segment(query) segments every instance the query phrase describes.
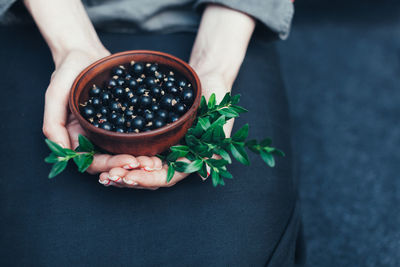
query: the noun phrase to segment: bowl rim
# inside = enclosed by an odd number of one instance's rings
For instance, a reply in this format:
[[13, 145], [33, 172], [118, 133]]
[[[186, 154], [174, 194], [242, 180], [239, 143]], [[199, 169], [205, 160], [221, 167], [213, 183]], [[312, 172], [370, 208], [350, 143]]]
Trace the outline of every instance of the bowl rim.
[[[200, 104], [202, 90], [200, 80], [197, 74], [189, 64], [182, 60], [170, 54], [164, 52], [149, 50], [130, 50], [126, 51], [115, 53], [100, 59], [91, 64], [80, 72], [80, 73], [75, 79], [71, 87], [69, 99], [69, 106], [71, 111], [77, 118], [80, 123], [85, 125], [82, 127], [98, 134], [106, 135], [111, 138], [126, 138], [130, 139], [133, 137], [144, 137], [164, 134], [170, 131], [170, 130], [183, 124], [196, 112]], [[161, 57], [167, 58], [176, 62], [188, 70], [194, 78], [196, 88], [198, 89], [196, 93], [194, 101], [190, 109], [186, 111], [184, 115], [180, 117], [177, 121], [170, 123], [160, 128], [151, 131], [135, 133], [136, 132], [128, 133], [121, 133], [98, 128], [90, 123], [81, 115], [77, 106], [80, 103], [75, 103], [74, 99], [76, 94], [76, 89], [84, 76], [92, 69], [112, 59], [129, 55], [136, 55], [141, 54], [155, 55]]]

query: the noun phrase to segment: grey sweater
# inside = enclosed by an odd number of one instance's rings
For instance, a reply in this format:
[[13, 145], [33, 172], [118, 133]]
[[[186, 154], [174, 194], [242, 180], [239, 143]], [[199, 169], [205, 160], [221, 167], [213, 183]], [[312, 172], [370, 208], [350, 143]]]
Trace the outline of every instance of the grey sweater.
[[[257, 27], [271, 31], [277, 36], [282, 39], [286, 39], [289, 33], [294, 10], [291, 0], [145, 0], [141, 1], [137, 0], [82, 0], [91, 19], [94, 25], [99, 28], [111, 31], [134, 32], [141, 31], [162, 32], [193, 31], [197, 29], [200, 19], [200, 12], [205, 5], [209, 3], [220, 4], [245, 13], [251, 16], [257, 20]], [[10, 7], [18, 0], [0, 0], [0, 24], [12, 24], [21, 21], [20, 14], [15, 10]]]

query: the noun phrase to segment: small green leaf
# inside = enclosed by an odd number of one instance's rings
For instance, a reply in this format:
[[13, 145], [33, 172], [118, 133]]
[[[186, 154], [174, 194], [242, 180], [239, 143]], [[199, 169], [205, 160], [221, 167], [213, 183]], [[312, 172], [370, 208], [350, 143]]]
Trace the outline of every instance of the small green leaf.
[[202, 117], [198, 118], [198, 123], [205, 132], [210, 126], [211, 125], [208, 117], [206, 116], [207, 117]]
[[247, 138], [249, 129], [249, 125], [247, 124], [246, 124], [238, 130], [232, 137], [232, 141], [233, 140], [237, 142], [243, 142]]
[[233, 96], [231, 100], [232, 105], [233, 104], [235, 104], [239, 103], [241, 95], [240, 94], [236, 94], [238, 95]]
[[204, 114], [208, 111], [207, 102], [204, 96], [202, 96], [201, 99], [199, 109], [198, 111], [199, 115], [203, 115]]
[[198, 145], [200, 143], [198, 139], [195, 136], [191, 135], [187, 135], [189, 134], [185, 135], [185, 141], [188, 146], [191, 147]]
[[67, 156], [75, 156], [77, 153], [73, 150], [66, 148], [64, 148], [64, 151]]
[[203, 164], [201, 169], [198, 170], [199, 175], [203, 177], [204, 178], [206, 178], [208, 176], [207, 171], [207, 164]]
[[184, 145], [176, 145], [169, 148], [171, 149], [169, 150], [174, 151], [183, 152], [187, 152], [189, 151], [189, 147]]
[[84, 136], [80, 134], [78, 137], [79, 145], [79, 152], [92, 152], [94, 149], [94, 147], [92, 143]]
[[45, 158], [45, 162], [48, 163], [55, 163], [59, 161], [59, 159], [55, 153], [53, 151], [49, 156]]
[[234, 109], [228, 108], [224, 108], [217, 111], [222, 115], [224, 115], [228, 118], [234, 118], [239, 116], [239, 115]]
[[242, 146], [231, 144], [230, 145], [230, 149], [233, 156], [233, 157], [241, 163], [245, 165], [249, 165], [250, 163], [247, 154], [245, 150]]
[[224, 160], [226, 160], [228, 164], [231, 164], [232, 163], [231, 158], [228, 152], [227, 152], [222, 148], [214, 148], [214, 153], [221, 156]]
[[[200, 140], [204, 141], [202, 142], [210, 143], [212, 141], [213, 133], [213, 128], [209, 128], [201, 137]], [[197, 149], [197, 151], [201, 151], [203, 149]]]
[[223, 115], [221, 116], [220, 116], [217, 120], [213, 122], [209, 128], [210, 129], [212, 129], [218, 126], [223, 126], [226, 122], [225, 116]]
[[[196, 160], [190, 163], [182, 164], [182, 167], [180, 168], [181, 172], [190, 173], [196, 172], [201, 169], [203, 165], [203, 161], [199, 159]], [[178, 164], [178, 162], [175, 163]]]
[[219, 183], [220, 185], [220, 177], [218, 173], [212, 169], [211, 170], [211, 174], [213, 185], [214, 187], [218, 186]]
[[216, 100], [216, 95], [213, 93], [212, 93], [208, 101], [208, 109], [212, 109], [215, 108]]
[[48, 178], [50, 179], [61, 173], [66, 167], [67, 165], [67, 161], [59, 161], [54, 164], [49, 174]]
[[207, 162], [210, 166], [219, 167], [225, 166], [225, 165], [229, 163], [226, 160], [222, 159], [216, 160], [218, 159], [215, 159], [211, 158], [206, 160]]
[[64, 150], [61, 146], [54, 142], [48, 139], [45, 139], [46, 144], [47, 144], [51, 151], [55, 153], [58, 156], [64, 156], [67, 154], [64, 151]]
[[221, 142], [224, 138], [225, 140], [225, 134], [222, 126], [218, 126], [216, 127], [215, 127], [212, 133], [212, 141], [216, 142], [217, 143]]
[[262, 151], [261, 149], [260, 154], [262, 158], [270, 167], [274, 167], [275, 165], [275, 161], [273, 155], [263, 150]]
[[263, 147], [270, 146], [272, 142], [273, 141], [269, 138], [266, 138], [264, 139], [260, 142], [260, 145]]
[[231, 100], [231, 95], [228, 91], [228, 93], [226, 93], [224, 97], [219, 104], [220, 107], [227, 105]]
[[272, 153], [276, 155], [284, 157], [285, 155], [285, 153], [284, 152], [280, 150], [275, 148], [275, 149]]
[[173, 177], [175, 173], [175, 170], [174, 163], [171, 163], [168, 165], [167, 180], [166, 182], [169, 183]]
[[172, 151], [172, 152], [168, 154], [166, 158], [168, 162], [169, 161], [175, 161], [180, 157], [181, 153], [180, 151]]
[[230, 179], [234, 178], [233, 177], [231, 173], [225, 170], [220, 169], [219, 172], [219, 174], [223, 177]]
[[243, 107], [236, 105], [231, 105], [232, 110], [233, 109], [238, 113], [245, 113], [249, 111]]
[[93, 155], [88, 153], [82, 153], [84, 154], [79, 154], [78, 156], [73, 158], [73, 159], [75, 163], [78, 167], [78, 171], [82, 173], [86, 171], [86, 169], [90, 166], [93, 161]]
[[251, 151], [257, 154], [261, 153], [260, 152], [259, 145], [258, 145], [256, 140], [254, 139], [247, 141], [245, 144]]

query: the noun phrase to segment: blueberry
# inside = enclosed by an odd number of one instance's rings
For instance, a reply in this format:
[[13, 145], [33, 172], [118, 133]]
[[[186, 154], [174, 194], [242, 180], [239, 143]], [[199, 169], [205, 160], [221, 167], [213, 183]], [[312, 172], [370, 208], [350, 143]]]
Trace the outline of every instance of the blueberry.
[[136, 94], [139, 95], [143, 95], [147, 90], [145, 86], [142, 85], [140, 86], [136, 89]]
[[129, 88], [133, 89], [137, 87], [138, 84], [136, 80], [135, 79], [131, 79], [127, 81], [126, 84]]
[[124, 127], [121, 127], [119, 126], [115, 128], [115, 132], [124, 133], [126, 131]]
[[89, 96], [93, 97], [97, 97], [100, 96], [101, 90], [100, 88], [95, 85], [93, 85], [93, 86], [89, 91]]
[[158, 71], [158, 64], [156, 63], [152, 63], [154, 64], [146, 64], [146, 72], [147, 74], [152, 75], [157, 71]]
[[144, 96], [144, 95], [140, 97], [139, 102], [141, 108], [146, 108], [150, 106], [152, 102], [152, 101], [151, 97], [147, 96]]
[[112, 91], [114, 97], [117, 98], [122, 98], [124, 96], [125, 92], [125, 91], [122, 87], [116, 86], [118, 87], [114, 87]]
[[174, 82], [175, 80], [175, 79], [174, 75], [169, 74], [167, 77], [167, 81]]
[[93, 107], [97, 108], [101, 107], [102, 102], [101, 101], [99, 97], [94, 97], [91, 99], [91, 103]]
[[116, 80], [117, 85], [123, 87], [125, 84], [125, 79], [124, 79], [121, 77], [117, 79]]
[[126, 92], [125, 90], [125, 98], [129, 100], [131, 98], [135, 95], [134, 94], [131, 90], [127, 90]]
[[103, 106], [99, 108], [99, 113], [103, 116], [108, 116], [108, 115], [110, 112], [108, 108], [104, 106]]
[[165, 82], [164, 85], [164, 86], [168, 88], [169, 87], [171, 87], [175, 86], [174, 82], [173, 81], [169, 81], [169, 80]]
[[151, 87], [156, 85], [156, 81], [154, 77], [149, 76], [144, 79], [144, 84], [150, 88]]
[[133, 95], [128, 101], [129, 104], [134, 107], [137, 107], [139, 103], [139, 97], [137, 95]]
[[111, 113], [109, 116], [110, 121], [114, 123], [115, 123], [115, 122], [119, 117], [120, 116], [119, 113]]
[[126, 132], [129, 133], [135, 132], [134, 131], [134, 129], [130, 127], [128, 128], [127, 128]]
[[156, 71], [154, 74], [154, 76], [155, 78], [160, 80], [163, 79], [163, 75], [160, 71]]
[[109, 105], [109, 107], [111, 111], [120, 112], [121, 110], [121, 104], [119, 102], [115, 101], [111, 101]]
[[129, 102], [123, 102], [121, 103], [122, 107], [124, 107], [125, 109], [129, 108], [130, 105]]
[[115, 79], [111, 79], [106, 83], [106, 87], [109, 88], [109, 89], [114, 87], [117, 86], [117, 81]]
[[124, 68], [123, 66], [120, 66], [113, 68], [112, 73], [112, 75], [116, 75], [120, 77], [122, 77], [126, 73]]
[[93, 126], [98, 127], [100, 126], [100, 123], [98, 119], [94, 119], [94, 121], [92, 123]]
[[124, 116], [127, 118], [131, 118], [134, 114], [133, 110], [127, 109], [124, 111]]
[[156, 112], [156, 116], [163, 119], [164, 120], [166, 120], [168, 116], [168, 112], [164, 110], [160, 110]]
[[90, 105], [88, 105], [82, 108], [82, 113], [83, 117], [85, 117], [87, 119], [93, 117], [95, 114], [95, 109]]
[[105, 122], [101, 124], [100, 127], [105, 130], [111, 131], [113, 128], [112, 124], [108, 122]]
[[145, 121], [143, 117], [139, 116], [135, 117], [131, 122], [131, 127], [135, 129], [142, 130], [145, 125]]
[[107, 92], [103, 92], [100, 94], [100, 98], [101, 100], [103, 105], [104, 105], [108, 104], [111, 100], [112, 96], [111, 93]]
[[181, 81], [180, 79], [177, 83], [178, 86], [182, 88], [186, 87], [187, 86], [187, 82], [183, 79]]
[[144, 65], [141, 63], [135, 63], [132, 67], [132, 72], [136, 75], [141, 75], [143, 73], [144, 69]]
[[128, 74], [125, 75], [124, 78], [127, 82], [128, 81], [132, 79], [134, 77], [132, 75], [128, 73]]
[[146, 109], [143, 115], [146, 121], [149, 122], [153, 120], [155, 116], [154, 113], [154, 112], [147, 110]]
[[178, 120], [179, 119], [179, 115], [173, 112], [170, 112], [168, 115], [168, 121], [170, 122], [174, 122]]
[[177, 103], [174, 107], [174, 111], [178, 114], [182, 115], [183, 114], [186, 112], [186, 108], [187, 108], [185, 104], [183, 103]]
[[190, 105], [188, 104], [192, 104], [194, 96], [193, 94], [193, 90], [188, 88], [184, 90], [183, 89], [182, 95], [183, 101], [184, 103]]
[[153, 121], [153, 126], [155, 129], [163, 127], [165, 124], [165, 123], [164, 119], [160, 118], [155, 118]]
[[121, 126], [125, 125], [125, 119], [123, 115], [118, 114], [116, 119], [115, 120], [114, 124], [116, 125], [114, 126]]
[[159, 109], [160, 111], [160, 108], [158, 104], [157, 103], [153, 103], [150, 108], [152, 111], [157, 112]]
[[166, 91], [171, 94], [176, 95], [180, 93], [180, 90], [175, 86], [170, 86], [172, 87], [168, 87], [167, 86]]
[[151, 88], [150, 91], [150, 95], [155, 98], [158, 99], [162, 96], [161, 91], [161, 87], [159, 86], [155, 86]]
[[175, 98], [170, 94], [167, 94], [163, 96], [160, 101], [160, 105], [162, 108], [167, 110], [171, 110], [172, 108], [176, 103], [177, 102]]

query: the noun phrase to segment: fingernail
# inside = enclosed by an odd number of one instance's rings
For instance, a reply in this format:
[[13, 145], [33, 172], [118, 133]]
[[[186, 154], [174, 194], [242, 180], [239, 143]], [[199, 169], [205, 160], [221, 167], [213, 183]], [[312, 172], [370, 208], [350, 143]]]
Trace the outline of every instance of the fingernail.
[[105, 186], [109, 186], [111, 182], [111, 181], [107, 179], [108, 180], [100, 180], [99, 178], [99, 183], [103, 184]]
[[129, 169], [127, 170], [131, 169], [135, 169], [136, 168], [141, 164], [137, 163], [135, 164], [131, 164], [123, 166], [124, 169]]
[[127, 179], [123, 178], [123, 181], [127, 184], [131, 185], [135, 185], [135, 187], [138, 183], [132, 180]]
[[152, 171], [155, 169], [148, 167], [144, 167], [144, 170], [147, 171]]
[[117, 181], [121, 178], [118, 176], [109, 176], [108, 178], [113, 181]]

